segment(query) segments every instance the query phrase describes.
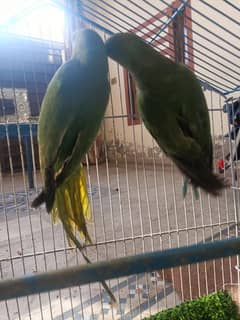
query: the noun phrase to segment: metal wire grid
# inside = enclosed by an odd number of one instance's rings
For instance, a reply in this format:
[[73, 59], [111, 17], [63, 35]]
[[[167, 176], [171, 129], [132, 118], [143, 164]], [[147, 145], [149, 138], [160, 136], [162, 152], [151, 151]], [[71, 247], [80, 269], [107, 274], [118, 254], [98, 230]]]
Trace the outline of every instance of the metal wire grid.
[[[154, 45], [158, 50], [158, 43], [166, 48], [166, 44], [160, 42], [160, 38], [166, 35], [167, 31], [167, 27], [171, 30], [172, 13], [181, 6], [191, 10], [191, 15], [183, 13], [186, 23], [185, 28], [192, 33], [193, 39], [186, 34], [189, 48], [194, 47], [194, 54], [189, 52], [189, 59], [194, 61], [195, 71], [199, 78], [206, 81], [214, 87], [222, 92], [226, 92], [239, 87], [239, 31], [240, 31], [238, 19], [239, 9], [237, 2], [221, 1], [221, 8], [215, 6], [213, 1], [206, 2], [201, 0], [189, 1], [163, 1], [165, 0], [149, 1], [144, 0], [138, 1], [133, 0], [117, 1], [97, 1], [93, 0], [85, 1], [81, 1], [84, 16], [97, 23], [111, 32], [137, 31], [140, 36], [147, 36], [147, 41], [152, 42], [153, 38], [156, 41]], [[145, 28], [139, 29], [147, 20], [149, 23], [145, 24]], [[170, 36], [173, 45], [172, 33]], [[160, 33], [156, 36], [156, 30]], [[192, 28], [188, 25], [192, 23]]]
[[[237, 235], [237, 228], [239, 201], [237, 196], [238, 180], [232, 180], [234, 189], [225, 191], [221, 198], [213, 199], [201, 193], [199, 202], [194, 201], [192, 192], [184, 202], [181, 197], [181, 188], [182, 178], [172, 164], [166, 166], [166, 160], [158, 155], [156, 143], [151, 139], [151, 147], [149, 147], [149, 139], [143, 125], [129, 127], [126, 121], [127, 117], [124, 98], [125, 90], [122, 75], [122, 68], [110, 61], [110, 79], [117, 78], [117, 85], [112, 85], [109, 108], [102, 127], [104, 146], [105, 162], [96, 164], [87, 168], [94, 219], [94, 223], [88, 227], [97, 245], [88, 247], [87, 251], [92, 260], [101, 260], [164, 248], [169, 248], [187, 244], [226, 238]], [[14, 172], [9, 137], [7, 137], [8, 151], [11, 167], [10, 176], [5, 176], [1, 171], [2, 215], [2, 246], [7, 252], [1, 251], [1, 278], [5, 278], [37, 271], [44, 271], [83, 262], [81, 257], [70, 250], [64, 236], [60, 225], [53, 226], [43, 207], [37, 211], [32, 211], [29, 206], [33, 191], [28, 189], [20, 134], [18, 134], [22, 167], [22, 172], [19, 176]], [[35, 298], [30, 297], [9, 301], [2, 305], [6, 311], [6, 319], [55, 319], [86, 319], [85, 306], [89, 305], [92, 317], [95, 313], [93, 300], [100, 294], [100, 312], [102, 318], [109, 318], [109, 313], [105, 315], [105, 299], [98, 284], [39, 295]], [[223, 137], [227, 130], [227, 125], [221, 110], [225, 99], [212, 90], [208, 92], [213, 137], [221, 136], [216, 142], [216, 152], [225, 155]], [[165, 308], [185, 298], [184, 283], [184, 268], [180, 268], [181, 298], [174, 294], [171, 299], [167, 299], [170, 291], [168, 284], [162, 286], [164, 300], [157, 300], [157, 309]], [[133, 318], [137, 308], [141, 311], [142, 297], [138, 296], [138, 303], [129, 295], [129, 319]], [[216, 266], [214, 261], [212, 276], [207, 273], [207, 263], [205, 267], [206, 292], [209, 284], [214, 278], [214, 288], [217, 289]], [[111, 286], [116, 286], [116, 294], [119, 299], [125, 299], [125, 293], [120, 289], [124, 279], [111, 280]], [[41, 186], [32, 143], [33, 168], [36, 190]], [[147, 291], [147, 314], [154, 313], [156, 306], [151, 308], [151, 296]], [[141, 287], [144, 278], [145, 283], [149, 283], [149, 274], [144, 274], [141, 279], [136, 278], [136, 286]], [[26, 209], [22, 211], [18, 202], [20, 192], [24, 196]], [[197, 265], [197, 289], [201, 293], [200, 272], [201, 266]], [[9, 211], [6, 204], [10, 192], [15, 205]], [[196, 284], [188, 277], [191, 299]], [[132, 277], [126, 279], [128, 294], [131, 290]], [[114, 311], [110, 311], [110, 318], [117, 319], [120, 317]], [[157, 280], [150, 291], [158, 294]], [[233, 269], [232, 260], [227, 258], [231, 270]], [[140, 312], [137, 317], [143, 318], [143, 312]], [[150, 156], [146, 157], [146, 145]], [[173, 281], [176, 274], [171, 270]], [[223, 283], [226, 276], [222, 270]], [[163, 282], [165, 278], [164, 272], [162, 276]], [[226, 263], [221, 259], [222, 266]], [[188, 266], [189, 273], [193, 270]]]

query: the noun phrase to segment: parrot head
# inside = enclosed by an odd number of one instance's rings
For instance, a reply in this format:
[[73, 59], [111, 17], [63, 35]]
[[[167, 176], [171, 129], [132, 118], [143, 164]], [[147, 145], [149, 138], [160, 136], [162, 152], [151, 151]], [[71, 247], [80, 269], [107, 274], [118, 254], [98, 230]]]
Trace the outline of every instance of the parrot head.
[[107, 62], [106, 53], [106, 49], [103, 41], [99, 35], [93, 30], [89, 29], [85, 28], [87, 29], [80, 29], [75, 32], [73, 36], [73, 57], [79, 57], [82, 62], [86, 62], [86, 63], [92, 60], [96, 60], [96, 57], [104, 57]]
[[[145, 42], [139, 37], [133, 33], [117, 33], [107, 40], [105, 46], [106, 44], [107, 53], [109, 57], [116, 61], [123, 66], [131, 69], [135, 66], [140, 65], [146, 62], [140, 53], [144, 53], [148, 48]], [[150, 50], [152, 48], [149, 46]]]

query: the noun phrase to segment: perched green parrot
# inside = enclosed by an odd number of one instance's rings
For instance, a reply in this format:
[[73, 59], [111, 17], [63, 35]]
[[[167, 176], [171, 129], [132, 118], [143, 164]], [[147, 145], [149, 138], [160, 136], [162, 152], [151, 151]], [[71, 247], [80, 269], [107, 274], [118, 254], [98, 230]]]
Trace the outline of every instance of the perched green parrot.
[[199, 82], [193, 73], [186, 66], [174, 62], [162, 55], [147, 44], [139, 37], [132, 33], [118, 33], [110, 37], [106, 42], [107, 54], [114, 60], [126, 68], [133, 76], [137, 85], [137, 98], [141, 116], [146, 127], [149, 131], [165, 154], [170, 157], [184, 175], [186, 177], [183, 186], [183, 197], [187, 192], [187, 183], [190, 182], [193, 186], [196, 198], [198, 198], [198, 192], [197, 187], [200, 187], [211, 194], [215, 195], [219, 194], [220, 190], [226, 186], [224, 181], [222, 180], [213, 173], [213, 155], [209, 116], [206, 101]]
[[[73, 52], [71, 59], [65, 63], [59, 68], [50, 82], [43, 100], [39, 119], [38, 136], [40, 163], [44, 184], [43, 190], [33, 202], [31, 207], [37, 207], [45, 201], [47, 210], [52, 216], [54, 222], [57, 218], [61, 220], [69, 241], [74, 243], [81, 252], [85, 260], [90, 264], [90, 261], [82, 250], [84, 248], [75, 236], [75, 231], [79, 232], [86, 242], [91, 242], [86, 225], [86, 220], [91, 220], [91, 211], [83, 168], [81, 162], [91, 144], [96, 136], [105, 112], [109, 97], [110, 88], [108, 78], [108, 65], [106, 51], [103, 41], [97, 33], [89, 29], [82, 29], [75, 32]], [[111, 298], [113, 304], [117, 301], [105, 282], [101, 282]]]

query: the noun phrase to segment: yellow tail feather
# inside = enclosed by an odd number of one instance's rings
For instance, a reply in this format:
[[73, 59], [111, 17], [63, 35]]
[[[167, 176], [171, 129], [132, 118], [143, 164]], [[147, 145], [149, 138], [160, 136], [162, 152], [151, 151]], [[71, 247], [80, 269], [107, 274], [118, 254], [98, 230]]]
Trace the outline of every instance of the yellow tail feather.
[[[63, 226], [68, 238], [69, 243], [75, 245], [81, 252], [83, 257], [87, 263], [91, 263], [91, 262], [83, 250], [84, 248], [75, 235], [75, 231], [78, 231], [85, 241], [86, 242], [92, 243], [91, 239], [87, 231], [86, 222], [91, 220], [91, 213], [89, 197], [88, 196], [86, 182], [82, 165], [78, 172], [77, 172], [66, 180], [64, 183], [57, 188], [55, 195], [54, 205], [51, 212], [54, 222], [59, 218], [62, 222]], [[112, 306], [115, 307], [117, 304], [116, 298], [114, 296], [111, 290], [107, 285], [105, 281], [101, 281], [102, 285], [110, 297]]]
[[[91, 221], [91, 214], [90, 201], [88, 195], [86, 182], [82, 165], [79, 170], [65, 181], [62, 185], [57, 188], [55, 195], [54, 205], [51, 212], [54, 222], [59, 218], [62, 222], [68, 236], [70, 232], [74, 235], [77, 230], [81, 237], [88, 243], [92, 243], [91, 239], [87, 230], [86, 221]], [[72, 243], [71, 237], [68, 237], [69, 242]]]

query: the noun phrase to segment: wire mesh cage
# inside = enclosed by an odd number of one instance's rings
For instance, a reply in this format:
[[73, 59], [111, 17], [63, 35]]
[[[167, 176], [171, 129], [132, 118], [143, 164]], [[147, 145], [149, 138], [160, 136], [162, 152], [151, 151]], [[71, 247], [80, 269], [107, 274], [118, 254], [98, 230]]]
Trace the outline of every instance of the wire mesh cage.
[[[0, 189], [0, 239], [1, 243], [0, 264], [1, 280], [78, 265], [84, 263], [81, 254], [67, 243], [61, 224], [53, 225], [50, 217], [43, 206], [36, 210], [31, 209], [31, 202], [42, 186], [39, 168], [37, 137], [38, 118], [42, 100], [49, 82], [57, 69], [70, 56], [72, 31], [80, 26], [92, 28], [105, 40], [114, 33], [128, 31], [136, 33], [157, 50], [172, 60], [186, 64], [197, 76], [201, 84], [208, 104], [214, 150], [214, 169], [230, 181], [231, 187], [223, 191], [222, 196], [214, 198], [200, 191], [200, 198], [197, 202], [192, 191], [182, 199], [182, 176], [170, 160], [166, 158], [144, 126], [139, 115], [136, 99], [136, 86], [129, 73], [109, 58], [109, 76], [111, 91], [106, 114], [95, 142], [91, 147], [84, 161], [93, 216], [93, 221], [87, 225], [94, 244], [85, 246], [86, 253], [92, 261], [101, 261], [165, 249], [238, 237], [239, 206], [238, 131], [231, 132], [239, 124], [230, 120], [232, 113], [235, 118], [239, 108], [234, 109], [239, 98], [239, 52], [240, 44], [239, 5], [238, 1], [219, 0], [219, 6], [212, 0], [165, 0], [146, 1], [142, 0], [103, 0], [69, 1], [54, 0], [50, 1], [28, 1], [22, 6], [16, 5], [12, 15], [0, 17]], [[118, 308], [111, 308], [108, 296], [99, 283], [70, 288], [8, 300], [1, 302], [1, 319], [140, 319], [190, 299], [222, 289], [232, 290], [234, 297], [238, 301], [239, 266], [238, 255], [194, 264], [158, 270], [110, 280], [108, 284], [118, 299]]]

